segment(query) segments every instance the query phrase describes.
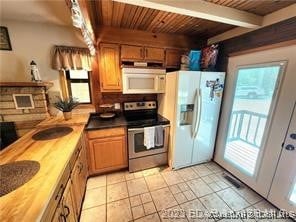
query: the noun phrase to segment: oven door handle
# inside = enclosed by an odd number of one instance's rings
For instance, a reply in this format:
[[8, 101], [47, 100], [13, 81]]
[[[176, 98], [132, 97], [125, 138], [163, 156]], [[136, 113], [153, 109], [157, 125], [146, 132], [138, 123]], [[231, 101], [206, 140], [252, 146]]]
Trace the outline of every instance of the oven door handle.
[[[143, 128], [131, 128], [127, 130], [129, 131], [128, 132], [138, 131], [142, 131], [145, 129]], [[170, 126], [171, 125], [162, 125], [164, 129], [165, 128], [166, 128]]]

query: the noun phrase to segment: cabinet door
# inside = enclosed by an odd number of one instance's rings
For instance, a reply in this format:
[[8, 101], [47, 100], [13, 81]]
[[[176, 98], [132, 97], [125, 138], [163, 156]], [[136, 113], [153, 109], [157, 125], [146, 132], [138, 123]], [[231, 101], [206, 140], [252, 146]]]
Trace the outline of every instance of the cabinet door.
[[127, 167], [127, 156], [126, 143], [125, 136], [116, 136], [114, 137], [95, 139], [89, 140], [90, 157], [91, 163], [91, 169], [92, 173], [100, 172], [122, 168]]
[[62, 210], [63, 214], [66, 219], [67, 222], [73, 222], [77, 221], [76, 218], [75, 203], [72, 196], [73, 194], [71, 191], [72, 187], [71, 180], [69, 180], [64, 192], [62, 202]]
[[54, 214], [53, 218], [50, 220], [53, 222], [62, 222], [66, 221], [66, 219], [64, 215], [63, 214], [62, 209], [62, 205], [63, 204], [59, 203]]
[[146, 47], [145, 50], [145, 61], [159, 62], [163, 63], [164, 61], [164, 49], [162, 48], [156, 48], [150, 47]]
[[141, 46], [121, 45], [121, 60], [128, 61], [142, 61], [144, 58], [144, 48]]
[[86, 151], [85, 147], [83, 147], [80, 154], [79, 158], [80, 166], [80, 174], [79, 174], [81, 185], [80, 187], [81, 191], [81, 195], [84, 196], [88, 174], [88, 166], [87, 162]]
[[103, 92], [112, 92], [121, 91], [121, 75], [119, 61], [119, 45], [115, 44], [107, 44], [103, 43], [105, 44], [100, 44], [100, 55], [99, 59], [100, 65], [100, 72], [101, 90]]
[[171, 49], [167, 49], [166, 51], [165, 66], [168, 68], [180, 68], [180, 63], [182, 52], [181, 50]]
[[72, 173], [72, 192], [74, 197], [75, 205], [75, 209], [76, 215], [79, 215], [81, 207], [82, 200], [83, 198], [83, 194], [81, 191], [82, 184], [81, 177], [81, 173], [82, 171], [79, 160], [77, 160]]

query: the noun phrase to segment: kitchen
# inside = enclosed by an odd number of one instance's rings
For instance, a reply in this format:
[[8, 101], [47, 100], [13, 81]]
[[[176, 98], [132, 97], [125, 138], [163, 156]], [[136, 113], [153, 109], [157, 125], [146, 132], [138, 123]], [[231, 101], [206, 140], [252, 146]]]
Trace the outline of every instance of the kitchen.
[[0, 102], [1, 128], [1, 149], [0, 157], [1, 175], [0, 220], [6, 221], [220, 221], [294, 221], [296, 212], [296, 173], [295, 135], [296, 131], [295, 90], [295, 44], [296, 34], [296, 1], [212, 1], [151, 1], [108, 0], [94, 1], [81, 0], [39, 1], [11, 1], [1, 0]]

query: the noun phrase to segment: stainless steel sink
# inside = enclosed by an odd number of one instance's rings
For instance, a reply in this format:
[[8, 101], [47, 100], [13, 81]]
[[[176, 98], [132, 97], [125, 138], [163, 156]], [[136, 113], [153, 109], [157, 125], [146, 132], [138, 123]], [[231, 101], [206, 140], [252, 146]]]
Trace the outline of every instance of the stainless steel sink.
[[72, 132], [74, 130], [70, 127], [65, 126], [61, 126], [59, 127], [54, 127], [43, 130], [42, 130], [38, 132], [32, 136], [32, 139], [37, 140], [49, 140], [59, 138], [64, 136]]
[[24, 161], [19, 161], [11, 162], [6, 164], [0, 165], [0, 185], [1, 183], [0, 190], [0, 197], [5, 195], [15, 190], [23, 185], [33, 178], [35, 174], [36, 175], [40, 168], [40, 166], [39, 162], [35, 161], [27, 160], [22, 160]]

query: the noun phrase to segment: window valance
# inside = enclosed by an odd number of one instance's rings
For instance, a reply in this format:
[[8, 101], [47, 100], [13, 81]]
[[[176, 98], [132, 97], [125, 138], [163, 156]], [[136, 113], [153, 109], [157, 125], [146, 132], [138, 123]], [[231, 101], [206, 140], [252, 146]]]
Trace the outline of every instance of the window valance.
[[85, 48], [72, 47], [64, 46], [54, 46], [53, 50], [52, 59], [52, 68], [58, 70], [76, 70], [83, 69], [89, 71], [91, 71], [93, 57], [89, 54], [89, 49]]

